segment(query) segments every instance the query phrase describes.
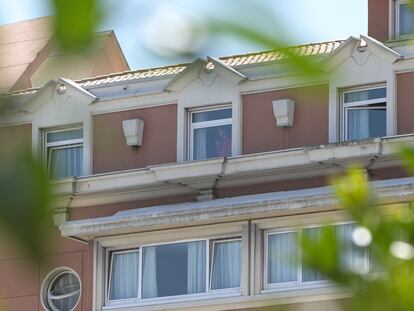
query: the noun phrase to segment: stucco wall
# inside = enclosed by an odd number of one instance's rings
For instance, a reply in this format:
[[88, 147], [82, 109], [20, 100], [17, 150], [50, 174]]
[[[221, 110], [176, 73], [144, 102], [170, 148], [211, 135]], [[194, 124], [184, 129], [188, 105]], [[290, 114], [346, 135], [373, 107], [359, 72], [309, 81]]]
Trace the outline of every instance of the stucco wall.
[[[320, 85], [318, 86], [304, 87], [245, 95], [243, 97], [243, 115], [242, 146], [243, 154], [247, 154], [291, 148], [312, 145], [324, 144], [328, 143], [328, 85]], [[273, 113], [272, 100], [290, 98], [295, 101], [294, 125], [290, 128], [277, 128], [276, 121]]]
[[92, 266], [90, 246], [61, 237], [56, 228], [49, 234], [50, 240], [44, 242], [48, 244], [47, 252], [44, 256], [44, 263], [40, 266], [36, 264], [23, 252], [18, 247], [14, 241], [2, 232], [0, 236], [0, 242], [2, 246], [0, 254], [0, 290], [0, 306], [5, 311], [31, 311], [44, 311], [40, 298], [40, 292], [43, 280], [53, 269], [64, 266], [75, 270], [82, 282], [82, 289], [81, 300], [74, 311], [82, 311], [91, 310], [92, 298], [90, 290], [92, 286]]
[[368, 0], [368, 35], [378, 40], [383, 42], [388, 40], [389, 34], [389, 0]]
[[398, 134], [403, 134], [414, 133], [414, 124], [413, 120], [414, 110], [414, 90], [413, 86], [414, 76], [414, 72], [405, 73], [397, 74], [397, 122]]
[[[99, 173], [139, 168], [145, 167], [151, 165], [176, 162], [177, 108], [176, 104], [172, 104], [158, 107], [145, 108], [119, 112], [96, 115], [93, 118], [93, 171], [95, 174]], [[122, 120], [139, 118], [144, 121], [144, 126], [143, 145], [137, 150], [127, 146], [122, 127]]]

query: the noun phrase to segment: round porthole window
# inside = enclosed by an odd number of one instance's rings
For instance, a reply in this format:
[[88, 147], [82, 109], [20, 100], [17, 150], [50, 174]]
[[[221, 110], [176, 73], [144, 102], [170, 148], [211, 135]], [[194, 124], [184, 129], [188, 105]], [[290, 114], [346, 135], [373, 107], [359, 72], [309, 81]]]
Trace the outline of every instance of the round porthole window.
[[51, 311], [70, 311], [74, 310], [80, 299], [81, 291], [81, 283], [79, 277], [72, 269], [66, 268], [60, 268], [51, 272], [46, 278], [43, 284], [42, 295], [42, 301], [46, 310]]

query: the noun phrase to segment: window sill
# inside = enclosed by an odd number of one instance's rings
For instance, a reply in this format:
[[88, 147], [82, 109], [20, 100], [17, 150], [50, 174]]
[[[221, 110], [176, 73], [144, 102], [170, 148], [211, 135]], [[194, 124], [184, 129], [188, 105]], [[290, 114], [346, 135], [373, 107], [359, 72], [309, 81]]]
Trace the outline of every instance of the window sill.
[[217, 311], [232, 310], [248, 308], [256, 308], [299, 303], [314, 301], [326, 301], [350, 298], [352, 294], [342, 288], [325, 283], [325, 285], [320, 287], [308, 287], [304, 288], [292, 287], [285, 290], [286, 291], [265, 290], [261, 293], [256, 295], [244, 296], [240, 294], [231, 294], [227, 292], [227, 295], [209, 294], [197, 297], [185, 297], [185, 299], [177, 300], [170, 299], [161, 303], [159, 301], [146, 304], [141, 303], [105, 306], [98, 310], [125, 311], [125, 307], [130, 311], [158, 311], [162, 310], [179, 311]]
[[213, 300], [227, 298], [232, 298], [241, 296], [240, 289], [231, 289], [229, 290], [218, 290], [212, 291], [208, 293], [165, 297], [144, 299], [142, 300], [115, 301], [108, 304], [102, 307], [102, 310], [115, 310], [134, 307], [138, 310], [148, 310], [148, 307], [152, 306], [156, 307], [155, 310], [159, 308], [160, 306], [162, 310], [169, 307], [164, 305], [168, 304], [189, 303], [193, 306], [196, 301], [196, 303], [201, 302], [205, 303], [206, 300]]

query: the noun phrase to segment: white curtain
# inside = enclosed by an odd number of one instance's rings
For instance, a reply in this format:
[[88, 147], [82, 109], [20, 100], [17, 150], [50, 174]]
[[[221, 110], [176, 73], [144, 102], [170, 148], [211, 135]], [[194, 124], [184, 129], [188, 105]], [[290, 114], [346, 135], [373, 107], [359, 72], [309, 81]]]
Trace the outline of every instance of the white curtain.
[[202, 160], [207, 158], [207, 132], [208, 128], [201, 128], [194, 130], [194, 134], [193, 141], [194, 139], [193, 145], [194, 143], [193, 155], [193, 159], [196, 160]]
[[368, 268], [367, 261], [365, 258], [365, 250], [355, 245], [352, 240], [352, 233], [355, 226], [354, 224], [337, 225], [336, 228], [337, 237], [340, 247], [341, 252], [340, 257], [340, 262], [341, 268], [347, 270], [355, 272], [368, 272]]
[[241, 274], [242, 266], [242, 254], [241, 241], [231, 241], [229, 242], [224, 242], [216, 243], [214, 247], [213, 269], [212, 274], [212, 281], [211, 288], [216, 289], [233, 288], [240, 287]]
[[354, 110], [348, 110], [348, 135], [347, 139], [352, 140], [368, 138], [370, 137], [369, 124], [369, 114], [370, 110], [366, 109], [356, 109]]
[[188, 257], [187, 280], [187, 294], [201, 293], [206, 291], [206, 241], [188, 242]]
[[[315, 270], [304, 267], [303, 266], [302, 273], [302, 281], [305, 282], [309, 282], [321, 280], [324, 280], [325, 278], [320, 272]], [[307, 238], [313, 241], [317, 242], [320, 238], [322, 234], [322, 228], [311, 228], [309, 229], [305, 229], [303, 230], [303, 234], [307, 236]], [[323, 254], [320, 255], [323, 256]]]
[[138, 293], [138, 289], [139, 269], [138, 270], [139, 262], [139, 251], [134, 251], [136, 252], [121, 253], [113, 255], [113, 259], [111, 273], [111, 280], [109, 298], [111, 300], [133, 298], [137, 297]]
[[269, 236], [268, 247], [268, 283], [280, 283], [297, 281], [298, 273], [297, 258], [298, 260], [298, 237], [296, 232], [290, 232], [288, 233], [283, 233], [271, 235]]
[[150, 298], [157, 297], [157, 276], [156, 265], [157, 261], [156, 260], [156, 246], [150, 247], [145, 247], [143, 253], [143, 279], [142, 298]]
[[50, 149], [50, 174], [52, 178], [60, 178], [72, 176], [81, 176], [82, 172], [83, 146], [77, 146], [79, 147], [74, 147], [58, 149]]

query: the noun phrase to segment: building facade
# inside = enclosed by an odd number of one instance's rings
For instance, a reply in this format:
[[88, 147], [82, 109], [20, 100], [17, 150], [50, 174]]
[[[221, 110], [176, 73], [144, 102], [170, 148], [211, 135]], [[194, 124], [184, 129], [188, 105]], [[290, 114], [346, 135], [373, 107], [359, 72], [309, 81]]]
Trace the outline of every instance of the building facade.
[[[366, 169], [374, 190], [384, 203], [409, 202], [414, 194], [414, 180], [406, 174], [395, 154], [401, 144], [414, 145], [414, 125], [410, 117], [414, 111], [414, 49], [409, 40], [414, 28], [414, 16], [408, 8], [408, 0], [369, 0], [369, 36], [291, 47], [297, 55], [311, 58], [321, 63], [321, 74], [311, 81], [300, 76], [288, 66], [283, 51], [273, 51], [219, 58], [197, 59], [191, 63], [153, 69], [123, 72], [78, 80], [65, 77], [53, 79], [39, 87], [14, 91], [8, 94], [14, 105], [0, 107], [0, 139], [16, 141], [32, 148], [32, 152], [41, 159], [53, 179], [56, 199], [54, 213], [55, 231], [46, 256], [48, 266], [36, 267], [16, 250], [5, 237], [0, 255], [0, 303], [10, 310], [270, 310], [276, 305], [283, 310], [303, 310], [303, 306], [318, 306], [324, 310], [336, 303], [346, 303], [350, 295], [325, 280], [321, 275], [302, 266], [298, 241], [300, 235], [318, 236], [320, 226], [328, 221], [333, 222], [340, 238], [348, 240], [353, 226], [352, 221], [339, 207], [328, 183], [330, 177], [343, 172], [346, 167], [360, 165]], [[369, 256], [360, 256], [352, 250], [345, 255], [350, 268], [370, 270]]]

